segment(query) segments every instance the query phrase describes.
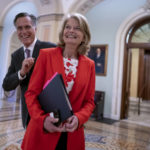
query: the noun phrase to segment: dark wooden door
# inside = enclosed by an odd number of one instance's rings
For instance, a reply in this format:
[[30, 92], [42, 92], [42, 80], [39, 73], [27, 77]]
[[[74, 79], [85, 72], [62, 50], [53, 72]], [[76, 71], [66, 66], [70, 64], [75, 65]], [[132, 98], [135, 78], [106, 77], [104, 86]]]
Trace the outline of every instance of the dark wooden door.
[[142, 100], [150, 100], [150, 50], [146, 50], [142, 49], [144, 50], [140, 50], [140, 54], [139, 67], [139, 74], [138, 89], [138, 97], [142, 98]]

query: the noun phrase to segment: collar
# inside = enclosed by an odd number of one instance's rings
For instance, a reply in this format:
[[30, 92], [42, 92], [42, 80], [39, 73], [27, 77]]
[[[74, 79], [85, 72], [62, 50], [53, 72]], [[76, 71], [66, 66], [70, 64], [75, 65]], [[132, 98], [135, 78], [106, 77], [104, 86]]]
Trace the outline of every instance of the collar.
[[32, 44], [28, 47], [23, 46], [25, 52], [25, 49], [28, 49], [33, 52], [34, 47], [37, 40], [36, 36]]

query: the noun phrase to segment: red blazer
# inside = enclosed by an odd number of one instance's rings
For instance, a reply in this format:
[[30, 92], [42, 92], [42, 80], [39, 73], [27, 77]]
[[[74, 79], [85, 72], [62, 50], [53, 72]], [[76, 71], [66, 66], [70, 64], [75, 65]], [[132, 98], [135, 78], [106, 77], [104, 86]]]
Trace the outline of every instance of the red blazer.
[[[43, 86], [46, 82], [48, 80], [52, 77], [55, 72], [61, 73], [65, 82], [65, 73], [62, 54], [62, 49], [58, 47], [56, 48], [51, 48], [40, 50], [40, 54], [35, 65], [35, 67], [31, 77], [28, 89], [25, 95], [28, 109], [31, 119], [27, 128], [22, 144], [22, 150], [55, 150], [58, 141], [61, 133], [46, 133], [43, 129], [43, 124], [45, 117], [49, 114], [45, 114], [40, 105], [38, 101], [37, 97], [42, 90]], [[69, 98], [73, 109], [74, 114], [78, 117], [79, 123], [78, 129], [71, 133], [70, 131], [68, 134], [67, 146], [67, 150], [85, 150], [84, 130], [83, 125], [89, 118], [95, 106], [94, 103], [95, 81], [95, 66], [93, 61], [86, 56], [80, 55], [78, 60], [79, 60], [76, 77], [72, 90], [69, 94]]]

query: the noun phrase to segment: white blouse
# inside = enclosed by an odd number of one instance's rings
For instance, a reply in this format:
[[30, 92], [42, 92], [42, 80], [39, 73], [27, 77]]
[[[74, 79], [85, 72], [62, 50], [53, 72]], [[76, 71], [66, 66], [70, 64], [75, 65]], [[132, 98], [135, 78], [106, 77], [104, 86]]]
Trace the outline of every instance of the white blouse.
[[66, 81], [67, 85], [66, 86], [67, 93], [69, 94], [69, 93], [72, 89], [76, 75], [78, 63], [78, 60], [77, 59], [63, 58], [65, 71]]

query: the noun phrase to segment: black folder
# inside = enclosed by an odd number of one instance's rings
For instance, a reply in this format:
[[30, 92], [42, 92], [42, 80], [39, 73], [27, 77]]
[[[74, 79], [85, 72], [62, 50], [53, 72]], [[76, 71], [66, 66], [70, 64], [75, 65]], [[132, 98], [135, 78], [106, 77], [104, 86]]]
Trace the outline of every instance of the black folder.
[[55, 112], [57, 110], [59, 113], [59, 121], [62, 122], [63, 122], [71, 116], [73, 115], [72, 109], [68, 96], [63, 80], [62, 75], [57, 73], [55, 73], [55, 75], [51, 78], [49, 82], [43, 90], [38, 96], [39, 102], [42, 108], [45, 112], [46, 113]]

